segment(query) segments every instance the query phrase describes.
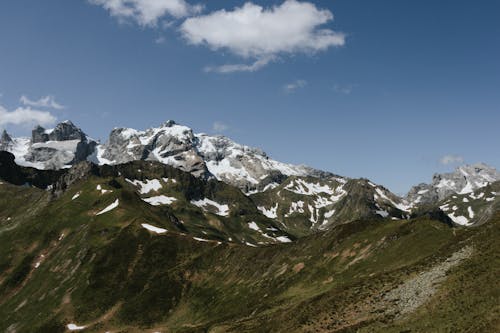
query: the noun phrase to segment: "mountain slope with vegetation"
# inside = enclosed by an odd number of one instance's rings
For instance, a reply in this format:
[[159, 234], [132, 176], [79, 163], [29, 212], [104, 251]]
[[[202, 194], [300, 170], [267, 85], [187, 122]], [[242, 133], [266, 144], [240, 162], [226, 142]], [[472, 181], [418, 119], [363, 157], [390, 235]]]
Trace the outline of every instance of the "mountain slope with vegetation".
[[[0, 185], [0, 303], [0, 332], [63, 332], [71, 330], [90, 332], [334, 332], [460, 331], [490, 332], [498, 329], [500, 289], [497, 280], [499, 272], [498, 245], [500, 218], [499, 210], [493, 210], [487, 222], [476, 228], [465, 228], [433, 219], [431, 214], [421, 214], [416, 218], [396, 220], [379, 216], [363, 216], [348, 223], [333, 224], [329, 230], [315, 232], [299, 238], [276, 220], [261, 214], [258, 198], [245, 196], [239, 189], [214, 180], [203, 180], [181, 171], [158, 163], [137, 161], [115, 166], [96, 166], [88, 163], [78, 164], [61, 175], [10, 166], [0, 165], [4, 181]], [[162, 196], [169, 199], [156, 206], [145, 199]], [[26, 177], [17, 185], [8, 183], [6, 177]], [[43, 179], [38, 187], [29, 186], [29, 179]], [[285, 237], [293, 242], [281, 242]]]

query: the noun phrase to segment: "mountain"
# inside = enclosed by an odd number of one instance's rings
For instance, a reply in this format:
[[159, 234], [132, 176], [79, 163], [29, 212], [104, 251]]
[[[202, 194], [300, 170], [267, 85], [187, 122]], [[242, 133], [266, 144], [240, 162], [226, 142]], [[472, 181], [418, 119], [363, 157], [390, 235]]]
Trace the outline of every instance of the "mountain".
[[490, 220], [493, 214], [500, 210], [500, 200], [497, 199], [500, 195], [500, 181], [497, 181], [480, 188], [473, 192], [460, 194], [454, 194], [439, 202], [439, 209], [447, 215], [453, 223], [464, 226], [477, 226], [485, 223]]
[[12, 138], [4, 131], [0, 139], [0, 149], [14, 154], [16, 163], [22, 166], [28, 166], [40, 169], [56, 169], [67, 168], [76, 163], [87, 159], [94, 151], [97, 145], [97, 142], [88, 137], [81, 129], [77, 127], [70, 121], [66, 121], [58, 124], [54, 129], [48, 129], [38, 126], [33, 129], [31, 138]]
[[70, 122], [67, 121], [57, 125], [54, 130], [46, 130], [38, 126], [33, 131], [32, 139], [20, 138], [12, 139], [5, 133], [5, 140], [0, 140], [0, 148], [16, 155], [16, 163], [41, 169], [55, 169], [62, 168], [83, 160], [88, 160], [98, 164], [119, 164], [137, 160], [157, 161], [180, 169], [202, 178], [215, 177], [220, 180], [238, 187], [245, 192], [261, 191], [271, 183], [278, 182], [289, 176], [308, 176], [325, 177], [333, 174], [302, 166], [297, 166], [276, 161], [269, 158], [262, 150], [238, 144], [224, 136], [211, 136], [204, 134], [196, 134], [188, 127], [168, 121], [158, 127], [141, 131], [129, 128], [116, 128], [111, 131], [107, 144], [98, 144]]
[[0, 152], [0, 178], [16, 185], [35, 186], [50, 193], [53, 199], [68, 201], [68, 206], [77, 205], [83, 201], [90, 200], [101, 207], [102, 213], [120, 207], [123, 203], [130, 208], [134, 207], [139, 215], [149, 216], [150, 223], [156, 222], [164, 228], [186, 234], [196, 239], [216, 242], [221, 241], [245, 244], [249, 246], [258, 246], [283, 242], [289, 242], [295, 238], [282, 229], [278, 222], [261, 214], [253, 202], [238, 189], [214, 179], [204, 180], [183, 171], [158, 162], [134, 161], [112, 166], [106, 165], [100, 166], [87, 162], [80, 162], [69, 169], [59, 170], [38, 170], [15, 165], [13, 155], [7, 152]]
[[407, 200], [414, 205], [424, 204], [428, 204], [440, 201], [452, 195], [459, 194], [467, 194], [500, 180], [500, 173], [494, 168], [482, 163], [460, 166], [454, 172], [434, 175], [431, 184], [422, 183], [411, 188], [406, 197]]
[[397, 219], [408, 219], [410, 214], [410, 208], [405, 201], [393, 194], [385, 188], [375, 184], [366, 179], [351, 179], [339, 176], [323, 178], [293, 176], [288, 178], [282, 183], [265, 191], [250, 195], [264, 215], [279, 221], [284, 225], [287, 231], [297, 236], [303, 236], [321, 230], [327, 230], [338, 224], [348, 223], [356, 220], [369, 218], [382, 219], [386, 218]]
[[[423, 212], [438, 211], [444, 200], [450, 196], [470, 193], [500, 179], [500, 173], [485, 164], [459, 167], [452, 173], [434, 175], [432, 183], [415, 185], [404, 198], [398, 197], [385, 188], [365, 179], [352, 179], [307, 167], [288, 164], [271, 159], [262, 150], [238, 144], [226, 137], [194, 133], [191, 128], [168, 121], [157, 127], [141, 131], [129, 128], [116, 128], [112, 130], [106, 143], [100, 144], [91, 139], [80, 129], [67, 120], [50, 130], [37, 126], [32, 132], [32, 139], [13, 138], [4, 131], [0, 140], [0, 149], [12, 152], [16, 157], [16, 164], [44, 169], [54, 169], [67, 168], [76, 163], [86, 160], [99, 165], [118, 165], [135, 161], [154, 161], [177, 168], [203, 180], [215, 179], [236, 187], [251, 197], [263, 215], [280, 223], [290, 234], [298, 237], [329, 228], [335, 225], [369, 217], [378, 218], [405, 219], [419, 211], [419, 207], [425, 206]], [[439, 217], [457, 224], [457, 220], [445, 212]]]
[[[172, 166], [203, 180], [214, 178], [236, 187], [249, 195], [255, 194], [253, 200], [258, 203], [260, 211], [265, 216], [279, 222], [291, 235], [300, 236], [331, 227], [335, 223], [346, 223], [357, 219], [376, 216], [380, 217], [405, 218], [409, 213], [409, 209], [402, 200], [389, 191], [366, 180], [355, 180], [303, 166], [297, 166], [279, 162], [271, 159], [261, 150], [238, 144], [223, 136], [211, 136], [204, 134], [194, 134], [191, 128], [168, 121], [157, 128], [153, 128], [143, 131], [127, 128], [116, 128], [111, 131], [108, 143], [90, 146], [86, 159], [100, 165], [119, 165], [135, 161], [153, 161]], [[56, 147], [76, 139], [86, 143], [87, 136], [72, 124], [66, 122], [60, 124], [53, 130], [47, 131], [39, 127], [34, 129], [31, 141], [30, 154], [18, 156], [22, 165], [31, 165], [24, 162], [28, 156], [32, 156], [39, 142], [50, 142]], [[44, 160], [36, 159], [37, 163], [42, 164]], [[71, 164], [83, 159], [75, 158]], [[15, 153], [16, 149], [9, 149]]]
[[271, 182], [282, 179], [287, 176], [298, 175], [323, 174], [311, 168], [282, 163], [271, 159], [261, 150], [238, 144], [223, 136], [211, 136], [204, 134], [195, 134], [190, 128], [168, 121], [157, 128], [153, 128], [143, 131], [127, 128], [115, 128], [111, 133], [107, 143], [98, 147], [96, 155], [96, 162], [100, 164], [115, 164], [135, 160], [153, 160], [176, 167], [200, 177], [214, 176], [220, 180], [240, 188], [245, 192], [257, 191], [261, 190]]
[[[437, 175], [433, 200], [417, 199], [435, 187], [413, 189], [417, 197], [400, 198], [382, 186], [365, 179], [354, 179], [270, 160], [262, 151], [234, 143], [226, 137], [195, 134], [189, 128], [170, 122], [146, 131], [114, 129], [107, 144], [98, 144], [68, 121], [49, 131], [38, 127], [20, 150], [20, 139], [2, 133], [0, 146], [15, 153], [0, 150], [0, 332], [106, 332], [414, 332], [445, 331], [493, 332], [498, 330], [499, 267], [500, 205], [500, 181], [495, 181], [495, 171], [483, 165], [458, 169], [461, 175]], [[450, 185], [443, 193], [441, 183]]]
[[[467, 228], [443, 222], [423, 213], [418, 216], [395, 220], [388, 217], [406, 212], [388, 211], [400, 203], [381, 187], [368, 181], [338, 178], [321, 181], [313, 177], [290, 177], [275, 188], [247, 196], [238, 188], [212, 178], [206, 179], [155, 161], [135, 161], [114, 165], [97, 165], [84, 160], [64, 170], [41, 170], [15, 165], [13, 154], [2, 152], [0, 159], [0, 331], [5, 332], [175, 332], [399, 332], [450, 331], [494, 332], [500, 323], [497, 316], [499, 263], [498, 258], [500, 230], [499, 196], [491, 194], [499, 187], [498, 181], [483, 188], [484, 194], [476, 192], [449, 198], [457, 201], [474, 196], [479, 202], [470, 203], [475, 214], [481, 212], [480, 201], [495, 204], [479, 227]], [[263, 208], [266, 191], [293, 203], [298, 199], [328, 203], [340, 210], [349, 205], [387, 210], [389, 214], [367, 214], [359, 207], [358, 218], [347, 223], [331, 222], [330, 228], [299, 237], [293, 237], [311, 226], [307, 214], [281, 223]], [[280, 201], [275, 212], [279, 216], [288, 209]], [[470, 210], [464, 206], [457, 209], [456, 217]]]

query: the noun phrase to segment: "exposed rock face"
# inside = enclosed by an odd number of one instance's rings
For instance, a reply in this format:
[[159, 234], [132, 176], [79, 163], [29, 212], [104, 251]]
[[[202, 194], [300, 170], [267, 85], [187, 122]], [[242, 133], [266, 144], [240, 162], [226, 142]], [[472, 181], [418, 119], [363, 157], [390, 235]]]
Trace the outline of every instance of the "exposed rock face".
[[113, 129], [106, 144], [100, 145], [87, 137], [84, 132], [69, 121], [66, 121], [57, 125], [54, 129], [48, 130], [40, 126], [33, 129], [31, 141], [25, 137], [8, 140], [6, 132], [3, 141], [4, 150], [10, 151], [16, 155], [16, 163], [41, 169], [56, 169], [68, 167], [78, 162], [86, 160], [99, 164], [120, 164], [137, 160], [157, 161], [177, 168], [203, 178], [213, 177], [235, 186], [246, 192], [260, 191], [281, 182], [289, 176], [302, 176], [329, 177], [333, 174], [306, 167], [283, 163], [270, 159], [262, 150], [238, 144], [224, 136], [211, 136], [204, 134], [194, 134], [191, 128], [169, 121], [156, 128], [140, 131], [129, 128], [117, 128]]
[[274, 182], [281, 183], [283, 175], [290, 176], [307, 176], [312, 174], [314, 170], [303, 166], [297, 166], [283, 163], [270, 159], [262, 150], [238, 144], [226, 137], [222, 136], [209, 136], [201, 133], [198, 137], [197, 150], [204, 160], [207, 166], [208, 170], [220, 180], [236, 186], [246, 191], [261, 190], [266, 186]]
[[470, 193], [478, 189], [486, 186], [500, 179], [500, 173], [494, 168], [482, 163], [477, 163], [479, 164], [460, 166], [454, 172], [442, 174], [435, 174], [431, 184], [427, 184], [423, 183], [413, 187], [407, 195], [407, 200], [414, 204], [427, 204], [436, 202], [444, 199], [454, 194], [463, 194]]
[[88, 178], [91, 174], [98, 174], [98, 166], [87, 161], [83, 161], [74, 165], [63, 174], [59, 178], [53, 185], [52, 192], [55, 197], [58, 197], [63, 194], [66, 189], [72, 184], [77, 181]]
[[59, 169], [69, 167], [73, 164], [87, 159], [87, 157], [94, 153], [97, 143], [93, 140], [87, 137], [82, 130], [69, 121], [66, 121], [59, 124], [53, 129], [47, 130], [40, 126], [35, 127], [32, 132], [32, 139], [20, 138], [13, 139], [5, 132], [0, 143], [0, 149], [9, 151], [16, 155], [16, 163], [20, 165], [35, 167], [41, 169]]
[[119, 164], [137, 160], [152, 160], [161, 162], [178, 168], [184, 171], [189, 172], [196, 176], [207, 176], [208, 172], [206, 168], [203, 160], [196, 150], [197, 139], [190, 128], [178, 125], [172, 121], [168, 121], [158, 128], [154, 128], [143, 131], [138, 131], [133, 129], [121, 128], [117, 128], [112, 131], [109, 138], [109, 142], [101, 147], [102, 151], [98, 156], [97, 159], [100, 164]]
[[207, 177], [214, 176], [218, 179], [238, 187], [246, 192], [261, 190], [270, 184], [276, 182], [280, 183], [289, 175], [305, 176], [313, 174], [322, 175], [328, 175], [307, 167], [291, 165], [272, 160], [261, 150], [238, 144], [224, 136], [211, 136], [204, 134], [194, 134], [191, 128], [168, 121], [159, 127], [141, 131], [128, 128], [116, 128], [111, 132], [108, 143], [99, 147], [94, 161], [99, 164], [118, 164], [136, 160], [152, 160], [161, 162], [191, 173], [198, 177]]
[[15, 163], [15, 157], [13, 154], [6, 151], [0, 151], [0, 179], [2, 179], [16, 185], [31, 185], [45, 189], [56, 181], [65, 171], [63, 170], [39, 170], [32, 168], [28, 168], [22, 167]]
[[337, 176], [332, 176], [328, 178], [304, 177], [292, 176], [273, 188], [251, 196], [261, 212], [268, 217], [275, 219], [286, 225], [288, 231], [300, 235], [305, 235], [320, 230], [327, 230], [336, 225], [367, 218], [374, 219], [378, 218], [407, 219], [410, 213], [410, 207], [400, 198], [393, 194], [387, 189], [371, 182], [366, 179], [353, 179]]
[[384, 295], [384, 300], [388, 302], [390, 306], [386, 308], [386, 313], [401, 317], [413, 312], [419, 307], [425, 303], [437, 292], [439, 284], [445, 281], [447, 272], [453, 267], [458, 265], [463, 261], [471, 257], [474, 250], [471, 246], [466, 246], [441, 263], [434, 266], [430, 269], [420, 273]]
[[7, 150], [10, 145], [12, 145], [12, 139], [8, 133], [7, 134], [6, 130], [3, 130], [2, 134], [0, 137], [0, 150]]
[[60, 123], [53, 129], [47, 130], [40, 126], [36, 126], [32, 133], [32, 143], [44, 142], [51, 141], [62, 141], [75, 140], [84, 141], [88, 138], [83, 131], [79, 128], [74, 125], [71, 121], [65, 121]]

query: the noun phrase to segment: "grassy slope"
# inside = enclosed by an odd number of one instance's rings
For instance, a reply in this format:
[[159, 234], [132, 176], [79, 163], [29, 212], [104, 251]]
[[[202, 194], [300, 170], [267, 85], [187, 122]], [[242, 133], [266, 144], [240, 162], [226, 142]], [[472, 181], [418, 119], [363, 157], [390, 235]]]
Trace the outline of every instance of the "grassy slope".
[[[169, 219], [162, 218], [129, 191], [115, 188], [113, 194], [95, 195], [95, 185], [104, 181], [93, 179], [72, 188], [61, 199], [48, 203], [45, 191], [0, 184], [0, 250], [3, 255], [0, 259], [0, 332], [14, 327], [19, 332], [64, 332], [64, 324], [72, 322], [89, 326], [84, 332], [118, 331], [131, 332], [148, 330], [190, 332], [320, 331], [329, 332], [339, 330], [384, 331], [494, 331], [498, 326], [499, 287], [496, 278], [499, 272], [498, 244], [500, 217], [478, 229], [453, 229], [442, 223], [424, 219], [409, 221], [360, 221], [338, 227], [328, 232], [305, 237], [291, 244], [254, 248], [233, 244], [201, 243], [173, 231], [162, 235], [151, 234], [139, 225], [146, 222], [172, 230], [176, 228]], [[477, 250], [472, 258], [454, 269], [433, 299], [409, 317], [395, 321], [384, 313], [378, 296], [420, 271], [424, 270], [470, 242]], [[119, 208], [97, 217], [93, 215], [116, 198], [120, 198]], [[83, 194], [73, 202], [71, 196], [80, 190]], [[33, 267], [40, 260], [40, 268]]]

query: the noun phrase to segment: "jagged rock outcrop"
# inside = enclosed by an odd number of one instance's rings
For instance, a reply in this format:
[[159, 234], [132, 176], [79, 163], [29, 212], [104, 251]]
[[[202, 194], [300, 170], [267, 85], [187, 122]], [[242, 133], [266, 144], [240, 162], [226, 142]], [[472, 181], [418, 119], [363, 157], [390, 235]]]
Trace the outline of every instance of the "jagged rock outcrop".
[[68, 167], [78, 162], [86, 160], [99, 164], [120, 164], [137, 160], [157, 161], [180, 169], [202, 178], [214, 177], [239, 188], [245, 192], [261, 191], [282, 182], [289, 176], [312, 176], [320, 178], [333, 176], [333, 174], [303, 166], [299, 166], [283, 163], [270, 159], [262, 150], [238, 144], [224, 136], [211, 136], [204, 134], [195, 134], [191, 128], [177, 124], [173, 121], [168, 121], [160, 126], [142, 131], [129, 128], [115, 128], [110, 132], [108, 143], [100, 145], [86, 136], [84, 132], [69, 121], [58, 124], [54, 129], [48, 130], [40, 126], [33, 128], [31, 140], [26, 138], [8, 139], [6, 133], [4, 140], [4, 150], [10, 151], [16, 154], [16, 163], [41, 169], [56, 169]]
[[86, 134], [79, 128], [75, 126], [72, 122], [67, 120], [58, 124], [55, 128], [47, 130], [40, 126], [36, 126], [32, 131], [32, 143], [44, 142], [51, 141], [63, 141], [74, 140], [85, 141], [87, 138]]
[[314, 169], [302, 166], [298, 166], [287, 164], [270, 159], [265, 152], [259, 149], [238, 144], [226, 137], [222, 136], [211, 136], [204, 134], [199, 134], [197, 149], [207, 165], [208, 170], [220, 180], [236, 186], [248, 192], [257, 190], [260, 191], [273, 182], [281, 183], [283, 180], [282, 176], [305, 176], [312, 175]]
[[34, 168], [24, 167], [16, 164], [14, 155], [6, 151], [0, 151], [0, 179], [16, 185], [20, 185], [33, 186], [45, 189], [57, 181], [61, 175], [65, 173], [65, 170], [38, 170]]
[[2, 135], [0, 137], [0, 150], [7, 150], [10, 145], [12, 145], [12, 139], [5, 129], [4, 131], [3, 129]]
[[111, 132], [108, 142], [98, 148], [98, 152], [95, 157], [95, 162], [99, 164], [117, 164], [137, 160], [151, 160], [161, 162], [191, 173], [198, 177], [213, 177], [240, 188], [245, 192], [260, 191], [270, 184], [275, 183], [280, 183], [287, 177], [291, 175], [304, 176], [310, 175], [321, 176], [331, 175], [330, 173], [322, 172], [303, 166], [297, 166], [283, 163], [270, 159], [262, 150], [238, 144], [224, 136], [211, 136], [204, 134], [196, 134], [188, 127], [177, 124], [171, 120], [158, 127], [143, 131], [127, 128], [116, 128]]
[[69, 121], [66, 121], [59, 124], [53, 129], [47, 130], [40, 126], [36, 126], [32, 131], [32, 135], [31, 139], [25, 138], [17, 138], [13, 139], [5, 132], [0, 143], [0, 149], [12, 152], [16, 155], [16, 163], [20, 165], [34, 167], [40, 169], [59, 169], [69, 167], [75, 163], [85, 160], [94, 153], [98, 143], [91, 139], [79, 128]]
[[141, 131], [125, 128], [114, 128], [110, 135], [108, 143], [99, 148], [103, 151], [98, 157], [99, 164], [119, 164], [137, 160], [149, 160], [158, 161], [178, 168], [184, 171], [189, 172], [196, 176], [208, 176], [208, 172], [202, 159], [197, 152], [196, 147], [197, 140], [190, 128], [179, 125], [172, 121], [168, 121], [159, 127]]
[[416, 186], [412, 187], [407, 195], [407, 200], [415, 205], [430, 204], [435, 203], [455, 194], [463, 194], [470, 193], [476, 190], [494, 182], [500, 180], [500, 173], [494, 168], [482, 163], [462, 166], [456, 168], [454, 172], [442, 174], [435, 174], [431, 184], [422, 183]]

